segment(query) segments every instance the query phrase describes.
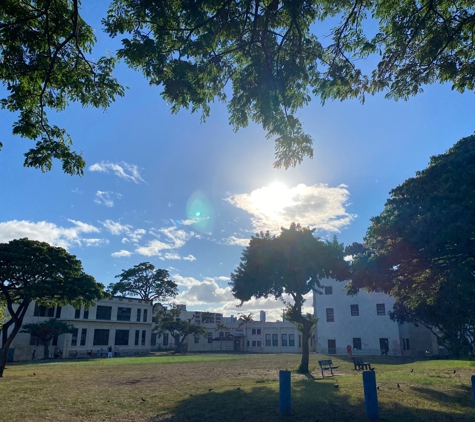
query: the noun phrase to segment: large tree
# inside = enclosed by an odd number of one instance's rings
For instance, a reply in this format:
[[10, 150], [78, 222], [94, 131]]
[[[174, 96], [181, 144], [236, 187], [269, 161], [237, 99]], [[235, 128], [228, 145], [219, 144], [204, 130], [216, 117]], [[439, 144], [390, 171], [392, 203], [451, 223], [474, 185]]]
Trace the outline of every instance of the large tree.
[[71, 304], [77, 308], [82, 305], [89, 306], [102, 297], [103, 291], [103, 285], [95, 281], [93, 277], [85, 273], [79, 260], [64, 249], [59, 247], [54, 247], [44, 242], [34, 241], [23, 238], [0, 244], [0, 299], [6, 303], [9, 319], [4, 323], [1, 333], [0, 377], [2, 377], [6, 362], [9, 347], [22, 325], [24, 317], [31, 302], [35, 301], [40, 305], [51, 307]]
[[[184, 107], [196, 111], [201, 109], [205, 119], [214, 100], [227, 102], [231, 125], [236, 129], [246, 126], [250, 120], [259, 123], [276, 142], [276, 167], [288, 167], [313, 154], [311, 136], [305, 133], [297, 112], [315, 96], [322, 100], [356, 98], [364, 101], [365, 95], [385, 91], [388, 97], [405, 98], [420, 92], [425, 84], [450, 82], [457, 91], [475, 89], [474, 9], [471, 1], [463, 0], [347, 0], [178, 0], [162, 1], [113, 0], [104, 21], [106, 31], [111, 37], [124, 36], [118, 54], [129, 66], [142, 72], [152, 85], [159, 86], [173, 113]], [[48, 123], [45, 112], [48, 108], [58, 111], [64, 109], [70, 101], [78, 101], [85, 105], [107, 107], [116, 95], [123, 95], [123, 89], [110, 74], [116, 60], [112, 56], [92, 61], [89, 55], [95, 41], [92, 29], [79, 17], [79, 0], [4, 0], [0, 5], [0, 81], [10, 94], [2, 100], [3, 107], [20, 114], [13, 132], [38, 141], [38, 145], [26, 154], [25, 164], [49, 170], [52, 158], [62, 159], [65, 172], [81, 174], [84, 163], [81, 155], [70, 151], [69, 136], [61, 129]]]
[[113, 295], [119, 294], [124, 296], [128, 295], [137, 296], [144, 300], [157, 301], [162, 303], [174, 298], [178, 293], [177, 284], [169, 278], [169, 274], [167, 270], [161, 269], [155, 269], [155, 266], [148, 262], [144, 262], [126, 270], [122, 270], [122, 273], [115, 277], [121, 279], [116, 283], [111, 283], [108, 287], [108, 291]]
[[442, 343], [450, 349], [453, 354], [459, 355], [468, 351], [469, 342], [475, 343], [475, 237], [475, 135], [461, 140], [445, 153], [431, 158], [429, 166], [391, 191], [383, 212], [372, 219], [363, 244], [352, 245], [347, 251], [355, 256], [352, 265], [352, 281], [349, 287], [351, 294], [362, 288], [372, 291], [380, 289], [397, 299], [392, 315], [395, 319], [420, 323], [432, 329]]
[[27, 333], [33, 336], [38, 338], [39, 342], [43, 345], [44, 349], [43, 359], [49, 359], [49, 348], [50, 342], [53, 338], [57, 337], [62, 334], [70, 333], [74, 333], [75, 329], [73, 325], [65, 323], [66, 322], [56, 320], [54, 317], [45, 321], [39, 323], [35, 323], [25, 324], [21, 327], [20, 333]]
[[331, 241], [324, 241], [314, 236], [314, 230], [292, 223], [289, 229], [282, 228], [280, 235], [272, 235], [268, 232], [258, 234], [252, 237], [248, 246], [244, 249], [241, 259], [241, 263], [231, 275], [232, 294], [243, 303], [253, 298], [265, 298], [272, 296], [283, 301], [287, 306], [287, 319], [297, 324], [302, 333], [302, 357], [299, 371], [303, 373], [309, 372], [309, 340], [315, 321], [311, 315], [304, 315], [303, 308], [305, 301], [305, 295], [320, 288], [320, 279], [329, 278], [343, 281], [348, 278], [348, 266], [344, 258], [344, 248], [335, 238]]
[[53, 159], [60, 159], [64, 173], [82, 175], [85, 162], [81, 154], [71, 150], [71, 139], [66, 130], [50, 122], [47, 116], [48, 109], [54, 112], [62, 111], [71, 102], [78, 102], [83, 106], [107, 108], [117, 95], [123, 96], [124, 90], [111, 73], [117, 60], [113, 57], [104, 57], [92, 58], [91, 53], [96, 40], [93, 29], [81, 17], [79, 13], [80, 0], [1, 0], [0, 5], [0, 83], [5, 89], [6, 96], [0, 99], [0, 107], [18, 114], [18, 119], [13, 126], [13, 134], [36, 141], [36, 145], [25, 154], [24, 165], [46, 171], [51, 169]]
[[175, 341], [175, 353], [179, 353], [184, 352], [184, 343], [188, 336], [191, 335], [196, 336], [205, 335], [207, 331], [203, 326], [192, 323], [191, 320], [180, 319], [181, 310], [173, 303], [170, 307], [166, 308], [161, 306], [157, 306], [156, 321], [156, 325], [153, 330], [157, 332], [160, 336], [168, 331]]

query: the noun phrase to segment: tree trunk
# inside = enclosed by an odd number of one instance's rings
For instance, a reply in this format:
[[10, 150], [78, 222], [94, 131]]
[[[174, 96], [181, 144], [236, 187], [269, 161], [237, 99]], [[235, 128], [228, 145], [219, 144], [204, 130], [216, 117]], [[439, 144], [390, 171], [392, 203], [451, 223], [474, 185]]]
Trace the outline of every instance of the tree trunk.
[[307, 327], [304, 326], [302, 331], [302, 356], [300, 366], [298, 369], [299, 374], [300, 373], [308, 373], [309, 371], [309, 342], [310, 336], [311, 326]]
[[49, 339], [48, 341], [44, 341], [43, 344], [44, 350], [44, 354], [43, 359], [48, 359], [50, 358], [49, 353]]

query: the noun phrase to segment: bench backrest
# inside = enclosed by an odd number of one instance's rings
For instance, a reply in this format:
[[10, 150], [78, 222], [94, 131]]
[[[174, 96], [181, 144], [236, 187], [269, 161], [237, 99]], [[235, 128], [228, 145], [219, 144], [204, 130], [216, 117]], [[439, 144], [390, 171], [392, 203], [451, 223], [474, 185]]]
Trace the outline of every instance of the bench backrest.
[[320, 360], [322, 361], [318, 361], [318, 363], [320, 367], [330, 365], [330, 367], [333, 363], [332, 360]]
[[360, 357], [353, 357], [354, 364], [355, 363], [360, 363], [362, 362], [362, 358]]

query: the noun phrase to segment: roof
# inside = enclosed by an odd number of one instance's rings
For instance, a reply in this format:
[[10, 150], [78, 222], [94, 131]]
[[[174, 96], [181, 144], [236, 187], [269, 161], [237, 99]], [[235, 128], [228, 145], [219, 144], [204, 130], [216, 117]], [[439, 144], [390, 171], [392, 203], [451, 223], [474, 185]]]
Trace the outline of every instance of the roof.
[[244, 333], [238, 332], [231, 332], [230, 335], [234, 337], [245, 337]]

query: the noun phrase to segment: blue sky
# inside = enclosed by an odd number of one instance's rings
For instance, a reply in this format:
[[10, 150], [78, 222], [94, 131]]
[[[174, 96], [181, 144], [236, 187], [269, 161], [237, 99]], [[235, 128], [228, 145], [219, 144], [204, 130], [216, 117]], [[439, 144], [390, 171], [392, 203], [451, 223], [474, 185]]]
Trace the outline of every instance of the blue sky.
[[[200, 124], [200, 116], [185, 110], [176, 115], [171, 114], [157, 87], [150, 87], [142, 75], [120, 65], [115, 73], [122, 84], [129, 87], [124, 98], [120, 98], [105, 112], [73, 105], [65, 111], [49, 118], [54, 123], [67, 128], [74, 141], [74, 149], [83, 151], [87, 166], [83, 178], [64, 175], [59, 162], [55, 162], [53, 171], [44, 174], [38, 170], [23, 168], [23, 155], [33, 142], [12, 136], [10, 128], [16, 116], [0, 110], [1, 140], [5, 146], [0, 153], [0, 243], [24, 236], [65, 247], [82, 260], [85, 270], [105, 285], [115, 281], [114, 276], [138, 263], [147, 261], [167, 270], [180, 286], [179, 303], [187, 303], [189, 309], [214, 310], [230, 314], [267, 310], [271, 320], [279, 317], [282, 304], [272, 299], [251, 302], [238, 309], [230, 294], [228, 284], [230, 274], [238, 264], [243, 247], [254, 232], [267, 228], [273, 231], [293, 221], [316, 228], [320, 237], [336, 236], [345, 244], [362, 241], [371, 217], [380, 213], [391, 189], [427, 166], [431, 155], [443, 153], [461, 138], [474, 132], [473, 112], [475, 105], [475, 94], [452, 92], [449, 85], [434, 85], [425, 88], [423, 93], [405, 102], [385, 100], [382, 95], [368, 98], [364, 106], [357, 101], [329, 102], [322, 106], [317, 99], [299, 113], [305, 129], [315, 139], [313, 160], [306, 159], [299, 167], [287, 170], [273, 169], [274, 144], [259, 126], [253, 125], [234, 133], [229, 125], [225, 106], [215, 103], [205, 124]], [[101, 55], [118, 44], [100, 34], [99, 17], [104, 15], [105, 6], [85, 1], [83, 16], [96, 29], [99, 40], [95, 54]]]

